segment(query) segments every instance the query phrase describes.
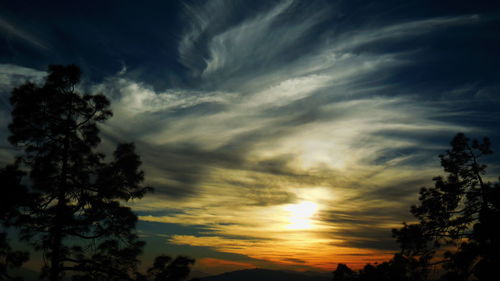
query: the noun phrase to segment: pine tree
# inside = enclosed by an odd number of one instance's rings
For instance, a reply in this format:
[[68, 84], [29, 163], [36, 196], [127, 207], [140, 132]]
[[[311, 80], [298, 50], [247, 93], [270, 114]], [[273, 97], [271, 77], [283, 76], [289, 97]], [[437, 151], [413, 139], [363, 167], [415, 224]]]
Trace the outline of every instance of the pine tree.
[[65, 272], [71, 271], [76, 280], [86, 277], [95, 280], [131, 280], [138, 262], [137, 256], [141, 251], [144, 243], [138, 239], [134, 229], [138, 218], [123, 202], [142, 197], [151, 188], [141, 185], [145, 175], [139, 170], [141, 162], [132, 143], [118, 145], [110, 162], [104, 162], [105, 154], [96, 152], [96, 148], [100, 142], [98, 124], [112, 116], [106, 96], [98, 94], [83, 94], [76, 90], [81, 78], [81, 70], [75, 65], [62, 66], [52, 65], [43, 87], [29, 82], [14, 89], [10, 100], [13, 107], [9, 142], [24, 152], [17, 158], [21, 169], [29, 174], [29, 186], [33, 198], [28, 206], [22, 206], [17, 222], [21, 229], [22, 237], [31, 242], [36, 250], [41, 250], [47, 260], [44, 272], [50, 281], [60, 281]]
[[451, 143], [451, 149], [440, 155], [441, 165], [446, 173], [447, 177], [439, 176], [434, 179], [434, 188], [422, 188], [420, 192], [420, 205], [411, 207], [411, 212], [417, 219], [419, 223], [411, 224], [406, 224], [400, 230], [393, 230], [393, 234], [401, 246], [401, 254], [415, 265], [420, 276], [434, 264], [439, 264], [448, 271], [441, 279], [446, 280], [468, 280], [472, 278], [479, 280], [490, 280], [491, 276], [500, 265], [500, 232], [497, 225], [500, 220], [500, 185], [486, 182], [484, 178], [487, 166], [480, 162], [481, 157], [492, 154], [489, 138], [484, 138], [482, 142], [468, 139], [465, 135], [460, 133], [455, 136]]

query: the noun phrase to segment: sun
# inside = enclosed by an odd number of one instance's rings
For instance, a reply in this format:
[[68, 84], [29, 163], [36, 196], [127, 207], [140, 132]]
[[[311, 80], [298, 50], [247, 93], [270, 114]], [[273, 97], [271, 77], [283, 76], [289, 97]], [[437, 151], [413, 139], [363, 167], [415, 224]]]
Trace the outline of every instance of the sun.
[[286, 229], [297, 230], [311, 229], [313, 226], [313, 222], [312, 218], [318, 209], [318, 205], [315, 203], [309, 201], [305, 201], [297, 204], [293, 204], [287, 205], [283, 208], [288, 212], [288, 223], [285, 227]]

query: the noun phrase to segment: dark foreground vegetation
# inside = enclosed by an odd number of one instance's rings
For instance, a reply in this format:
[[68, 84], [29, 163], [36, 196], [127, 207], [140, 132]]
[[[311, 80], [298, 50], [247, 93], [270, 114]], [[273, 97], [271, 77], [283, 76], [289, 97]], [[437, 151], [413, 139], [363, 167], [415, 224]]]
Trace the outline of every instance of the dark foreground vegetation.
[[228, 272], [213, 276], [207, 277], [202, 278], [202, 281], [231, 281], [235, 280], [240, 281], [256, 281], [254, 280], [263, 281], [331, 281], [331, 276], [327, 273], [306, 272], [286, 271], [277, 270], [261, 269], [247, 269]]
[[[122, 281], [180, 281], [188, 278], [194, 259], [182, 256], [175, 258], [160, 254], [146, 272], [138, 271], [139, 258], [145, 243], [138, 238], [136, 228], [137, 216], [123, 203], [141, 198], [153, 189], [143, 185], [144, 173], [140, 170], [141, 162], [133, 143], [118, 144], [110, 161], [105, 161], [105, 155], [95, 150], [100, 142], [98, 124], [112, 116], [107, 98], [99, 94], [83, 94], [77, 91], [81, 75], [79, 68], [73, 65], [65, 66], [49, 66], [49, 73], [42, 87], [28, 82], [14, 89], [11, 96], [12, 118], [9, 141], [20, 153], [13, 163], [0, 169], [0, 280], [23, 280], [13, 275], [12, 270], [21, 267], [29, 258], [29, 253], [13, 249], [9, 243], [8, 228], [16, 229], [20, 237], [43, 255], [40, 279], [56, 281], [70, 278], [75, 281], [91, 280]], [[334, 273], [333, 281], [419, 281], [437, 279], [443, 281], [494, 280], [500, 266], [500, 184], [486, 182], [486, 166], [481, 161], [483, 156], [492, 154], [488, 138], [478, 141], [469, 139], [463, 134], [456, 134], [451, 143], [451, 149], [439, 157], [446, 176], [434, 177], [434, 187], [420, 190], [419, 205], [410, 207], [416, 223], [404, 223], [402, 228], [393, 230], [393, 235], [401, 249], [391, 260], [380, 264], [368, 264], [357, 272], [340, 263]]]
[[355, 272], [343, 264], [339, 264], [334, 273], [333, 281], [421, 281], [425, 280], [460, 281], [470, 280], [489, 281], [498, 280], [498, 271], [500, 264], [500, 183], [493, 184], [485, 181], [486, 167], [481, 161], [482, 157], [492, 154], [489, 138], [485, 138], [481, 141], [468, 139], [464, 134], [458, 133], [451, 142], [451, 149], [440, 155], [441, 165], [446, 175], [434, 177], [434, 187], [420, 189], [419, 205], [411, 207], [411, 212], [418, 222], [410, 224], [404, 223], [402, 228], [393, 230], [393, 236], [400, 246], [400, 251], [390, 261], [375, 265], [367, 264], [362, 270]]
[[12, 116], [9, 141], [20, 153], [14, 162], [0, 170], [1, 193], [0, 220], [2, 227], [0, 234], [0, 280], [21, 280], [10, 275], [11, 268], [17, 268], [29, 259], [29, 252], [13, 250], [8, 242], [6, 227], [16, 228], [21, 238], [44, 255], [40, 278], [52, 281], [62, 280], [66, 276], [75, 281], [84, 280], [131, 280], [138, 281], [183, 280], [187, 278], [194, 260], [186, 257], [173, 258], [163, 255], [157, 257], [145, 274], [138, 271], [139, 257], [145, 243], [139, 240], [136, 229], [137, 216], [123, 203], [141, 198], [153, 188], [142, 185], [144, 175], [140, 168], [141, 162], [133, 143], [124, 143], [117, 145], [111, 161], [105, 162], [105, 155], [95, 150], [100, 142], [98, 124], [112, 116], [108, 99], [101, 94], [86, 94], [76, 91], [82, 73], [76, 65], [61, 66], [53, 64], [49, 69], [44, 85], [40, 86], [28, 82], [14, 89], [11, 96]]

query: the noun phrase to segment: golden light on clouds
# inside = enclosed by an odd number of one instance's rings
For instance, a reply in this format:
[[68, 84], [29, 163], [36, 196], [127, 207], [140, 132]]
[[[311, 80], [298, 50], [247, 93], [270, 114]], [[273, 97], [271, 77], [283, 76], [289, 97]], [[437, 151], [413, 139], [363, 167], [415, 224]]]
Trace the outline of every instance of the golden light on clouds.
[[[371, 231], [387, 240], [391, 240], [390, 229], [400, 225], [392, 219], [392, 215], [378, 214], [381, 204], [386, 207], [396, 208], [400, 202], [389, 203], [381, 199], [365, 196], [361, 201], [356, 199], [363, 192], [374, 190], [379, 186], [391, 185], [391, 180], [399, 180], [409, 178], [416, 175], [407, 171], [385, 167], [363, 169], [359, 168], [351, 171], [329, 168], [337, 173], [324, 175], [322, 169], [308, 170], [295, 170], [295, 174], [308, 176], [287, 176], [284, 172], [268, 173], [258, 169], [244, 169], [215, 168], [206, 173], [204, 184], [200, 186], [197, 195], [180, 200], [173, 200], [163, 197], [147, 197], [133, 206], [135, 210], [141, 211], [140, 220], [145, 221], [175, 224], [191, 227], [204, 226], [200, 233], [186, 234], [171, 234], [164, 240], [166, 244], [187, 245], [192, 247], [209, 248], [219, 252], [243, 255], [257, 261], [283, 266], [287, 265], [295, 268], [333, 270], [338, 262], [348, 263], [352, 268], [358, 268], [369, 262], [380, 262], [389, 258], [393, 252], [382, 249], [370, 248], [378, 243], [377, 239], [363, 234]], [[155, 210], [170, 210], [173, 212], [163, 215], [159, 215]], [[241, 265], [226, 265], [238, 268], [247, 268]]]
[[[133, 205], [143, 221], [181, 225], [191, 231], [164, 234], [166, 244], [185, 245], [246, 256], [251, 260], [241, 264], [212, 259], [203, 260], [204, 265], [248, 268], [255, 260], [301, 268], [333, 270], [339, 261], [356, 268], [366, 263], [387, 260], [396, 249], [390, 230], [408, 218], [408, 207], [416, 201], [419, 188], [435, 175], [435, 167], [427, 165], [441, 148], [429, 146], [428, 137], [439, 134], [450, 134], [464, 130], [462, 126], [442, 120], [443, 109], [415, 99], [417, 93], [399, 88], [400, 95], [388, 94], [394, 85], [376, 85], [380, 75], [408, 63], [399, 53], [376, 54], [369, 52], [359, 52], [359, 47], [383, 40], [394, 39], [397, 34], [419, 35], [435, 26], [436, 21], [445, 24], [461, 23], [465, 18], [444, 18], [429, 22], [397, 23], [392, 26], [346, 33], [340, 41], [333, 38], [310, 53], [299, 56], [279, 67], [270, 67], [266, 60], [264, 69], [252, 69], [244, 74], [238, 71], [256, 64], [242, 64], [242, 57], [257, 60], [285, 54], [298, 38], [313, 26], [321, 14], [287, 26], [288, 35], [276, 41], [265, 33], [291, 5], [290, 1], [233, 27], [206, 40], [205, 31], [219, 30], [212, 27], [205, 30], [215, 16], [201, 8], [196, 18], [203, 20], [188, 30], [179, 49], [184, 63], [198, 72], [202, 83], [195, 89], [171, 89], [156, 91], [132, 80], [120, 79], [113, 126], [109, 132], [139, 128], [133, 135], [140, 135], [147, 179], [160, 192]], [[208, 55], [201, 64], [190, 62], [199, 55], [197, 39], [202, 33]], [[261, 49], [262, 42], [272, 43], [272, 48]], [[157, 116], [162, 116], [161, 122], [152, 122]]]
[[[389, 255], [376, 250], [362, 249], [347, 246], [342, 238], [333, 238], [330, 232], [336, 229], [341, 229], [337, 224], [322, 221], [321, 214], [331, 209], [335, 202], [344, 198], [341, 194], [334, 194], [328, 187], [296, 187], [285, 189], [298, 199], [293, 203], [273, 205], [254, 206], [234, 205], [229, 206], [221, 202], [231, 199], [227, 197], [218, 197], [219, 203], [214, 202], [215, 198], [211, 196], [208, 202], [197, 202], [205, 207], [185, 208], [182, 213], [166, 216], [140, 216], [140, 220], [147, 221], [179, 224], [189, 226], [204, 225], [208, 231], [194, 235], [170, 235], [164, 242], [179, 245], [187, 245], [197, 247], [208, 247], [220, 252], [230, 253], [243, 255], [259, 261], [266, 261], [276, 265], [291, 265], [306, 269], [311, 268], [326, 270], [332, 269], [338, 261], [349, 262], [352, 267], [362, 266], [365, 262], [376, 262]], [[238, 194], [233, 193], [231, 197], [233, 201]], [[236, 267], [243, 266], [239, 265], [227, 265]]]

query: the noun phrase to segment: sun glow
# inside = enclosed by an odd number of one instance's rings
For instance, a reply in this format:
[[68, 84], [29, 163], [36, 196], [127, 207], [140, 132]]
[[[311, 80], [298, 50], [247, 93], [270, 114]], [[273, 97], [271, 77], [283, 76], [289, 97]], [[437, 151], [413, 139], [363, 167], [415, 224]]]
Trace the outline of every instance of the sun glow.
[[291, 204], [284, 207], [284, 208], [288, 213], [288, 225], [286, 225], [286, 229], [297, 230], [311, 229], [313, 226], [313, 222], [312, 218], [318, 210], [318, 205], [315, 203], [309, 201], [305, 201], [297, 204]]

